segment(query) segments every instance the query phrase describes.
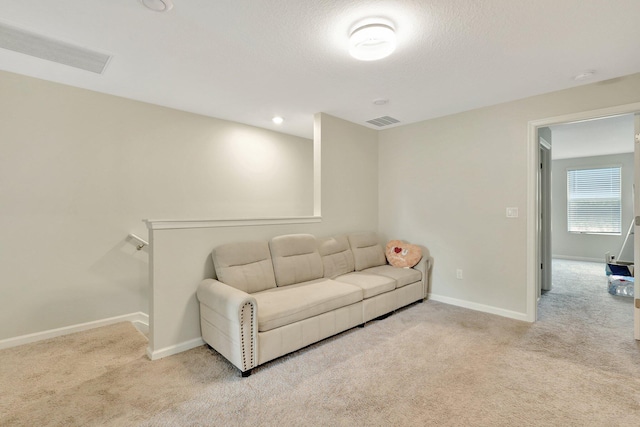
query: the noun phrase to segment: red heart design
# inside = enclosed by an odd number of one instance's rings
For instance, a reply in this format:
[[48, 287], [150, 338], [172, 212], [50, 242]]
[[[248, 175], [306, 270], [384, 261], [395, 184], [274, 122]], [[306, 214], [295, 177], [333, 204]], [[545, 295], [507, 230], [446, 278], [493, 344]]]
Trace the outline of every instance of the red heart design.
[[399, 240], [390, 240], [385, 247], [385, 255], [389, 264], [395, 267], [404, 268], [414, 267], [420, 260], [422, 256], [422, 252], [419, 246], [410, 244]]

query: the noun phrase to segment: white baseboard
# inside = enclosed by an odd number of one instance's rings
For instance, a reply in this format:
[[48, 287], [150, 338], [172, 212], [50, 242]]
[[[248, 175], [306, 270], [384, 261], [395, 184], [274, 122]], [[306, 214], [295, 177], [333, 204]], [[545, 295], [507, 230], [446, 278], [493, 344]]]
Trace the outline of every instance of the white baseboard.
[[148, 325], [149, 321], [149, 315], [140, 312], [118, 316], [69, 326], [30, 334], [6, 339], [0, 340], [0, 350], [57, 337], [109, 325], [127, 321], [140, 323]]
[[576, 261], [594, 262], [603, 263], [604, 265], [605, 260], [604, 253], [602, 257], [603, 258], [596, 258], [584, 257], [565, 255], [552, 255], [552, 258], [557, 259], [571, 260]]
[[504, 309], [454, 298], [434, 294], [428, 293], [428, 299], [431, 300], [436, 301], [477, 311], [493, 314], [513, 319], [527, 322], [531, 322], [528, 318], [527, 314]]
[[147, 349], [147, 356], [152, 360], [156, 360], [176, 354], [204, 345], [205, 341], [200, 337], [184, 342], [157, 350], [152, 350], [149, 346]]

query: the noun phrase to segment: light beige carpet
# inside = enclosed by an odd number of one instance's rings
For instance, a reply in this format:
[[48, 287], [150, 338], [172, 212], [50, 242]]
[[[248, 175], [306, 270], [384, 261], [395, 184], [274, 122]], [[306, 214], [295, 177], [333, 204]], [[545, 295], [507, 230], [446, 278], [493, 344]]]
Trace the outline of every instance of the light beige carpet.
[[0, 351], [0, 426], [91, 426], [95, 425], [140, 426], [316, 426], [433, 426], [640, 426], [640, 346], [633, 340], [631, 299], [608, 295], [602, 264], [554, 261], [554, 290], [542, 297], [539, 321], [533, 325], [430, 301], [404, 309], [389, 317], [352, 330], [255, 369], [251, 377], [243, 379], [221, 356], [203, 347], [151, 363], [145, 356], [146, 340], [132, 325], [125, 323]]

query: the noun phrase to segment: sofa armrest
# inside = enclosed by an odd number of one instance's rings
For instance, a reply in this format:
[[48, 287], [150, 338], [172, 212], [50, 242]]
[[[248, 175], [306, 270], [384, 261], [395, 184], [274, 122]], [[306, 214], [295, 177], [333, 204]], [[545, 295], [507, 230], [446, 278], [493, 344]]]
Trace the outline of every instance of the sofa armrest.
[[205, 279], [199, 285], [197, 291], [197, 297], [200, 303], [200, 311], [202, 334], [204, 341], [221, 354], [244, 373], [249, 371], [257, 365], [257, 303], [254, 297], [247, 293], [213, 279]]
[[246, 303], [250, 303], [256, 306], [256, 299], [247, 293], [214, 279], [205, 279], [199, 285], [197, 291], [197, 297], [199, 301], [218, 313], [222, 315], [229, 320], [237, 320], [238, 310]]
[[422, 273], [422, 278], [424, 297], [425, 298], [427, 297], [429, 290], [430, 283], [433, 264], [433, 258], [430, 254], [429, 249], [422, 245], [416, 245], [421, 248], [422, 254], [422, 258], [414, 268], [418, 270]]

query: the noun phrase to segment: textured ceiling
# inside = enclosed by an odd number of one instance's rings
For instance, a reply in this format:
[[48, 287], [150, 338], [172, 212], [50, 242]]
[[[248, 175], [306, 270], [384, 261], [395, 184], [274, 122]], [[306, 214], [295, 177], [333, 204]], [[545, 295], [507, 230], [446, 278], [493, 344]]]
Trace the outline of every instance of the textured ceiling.
[[[312, 115], [319, 111], [374, 128], [365, 121], [387, 115], [402, 121], [399, 125], [620, 76], [640, 72], [640, 0], [313, 0], [174, 0], [174, 9], [164, 14], [145, 9], [139, 0], [0, 0], [0, 21], [114, 56], [102, 76], [0, 48], [0, 69], [120, 96], [308, 137], [312, 137]], [[349, 30], [362, 19], [377, 16], [391, 20], [397, 29], [398, 47], [392, 56], [376, 62], [360, 62], [347, 55]], [[597, 72], [591, 79], [575, 82], [573, 76], [591, 69]], [[287, 121], [279, 127], [269, 121], [273, 115], [283, 115]], [[371, 102], [378, 98], [389, 98], [389, 104], [378, 106]]]

